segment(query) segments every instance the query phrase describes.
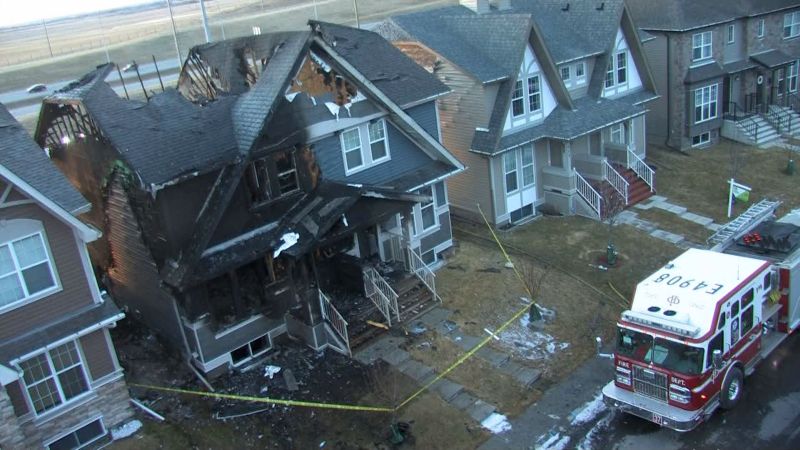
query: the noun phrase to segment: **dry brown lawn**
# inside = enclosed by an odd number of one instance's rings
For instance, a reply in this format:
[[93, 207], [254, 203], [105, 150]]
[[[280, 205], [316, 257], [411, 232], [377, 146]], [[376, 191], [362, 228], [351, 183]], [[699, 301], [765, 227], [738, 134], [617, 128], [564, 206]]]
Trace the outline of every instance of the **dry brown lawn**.
[[643, 220], [649, 221], [661, 229], [667, 230], [673, 233], [681, 234], [688, 240], [695, 243], [705, 245], [707, 239], [712, 233], [712, 231], [698, 224], [685, 219], [671, 212], [655, 208], [647, 210], [632, 210]]

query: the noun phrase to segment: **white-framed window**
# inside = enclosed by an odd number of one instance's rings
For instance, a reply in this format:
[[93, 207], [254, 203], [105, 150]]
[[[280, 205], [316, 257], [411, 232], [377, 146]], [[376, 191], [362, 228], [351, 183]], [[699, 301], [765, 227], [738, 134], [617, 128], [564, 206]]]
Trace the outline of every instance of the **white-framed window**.
[[605, 87], [610, 88], [625, 84], [627, 81], [627, 50], [622, 50], [624, 51], [617, 52], [612, 59], [609, 64], [605, 79]]
[[517, 80], [515, 83], [514, 91], [512, 95], [512, 116], [517, 117], [521, 116], [525, 114], [524, 100], [523, 84], [522, 80]]
[[735, 28], [734, 24], [729, 24], [727, 27], [727, 44], [731, 44], [735, 42]]
[[505, 192], [508, 194], [517, 191], [519, 187], [518, 183], [517, 166], [517, 157], [515, 151], [508, 151], [503, 156], [503, 162], [505, 185]]
[[527, 78], [527, 82], [528, 88], [528, 109], [530, 113], [540, 112], [542, 108], [541, 93], [541, 84], [539, 75], [535, 75]]
[[710, 132], [706, 132], [698, 135], [693, 136], [692, 141], [692, 146], [694, 147], [704, 145], [709, 143], [710, 141]]
[[80, 449], [85, 447], [106, 435], [106, 430], [101, 418], [97, 417], [76, 427], [74, 430], [50, 441], [44, 446], [49, 450], [67, 450]]
[[534, 158], [532, 145], [528, 145], [520, 149], [522, 166], [521, 165], [522, 175], [522, 187], [525, 188], [532, 186], [534, 184], [535, 180]]
[[571, 73], [570, 66], [562, 66], [560, 69], [561, 76], [562, 80], [566, 81], [570, 80], [571, 76]]
[[798, 66], [800, 63], [799, 61], [792, 62], [787, 68], [787, 76], [788, 88], [789, 92], [796, 92], [798, 87]]
[[698, 123], [713, 119], [717, 117], [717, 113], [718, 107], [717, 103], [718, 85], [714, 84], [695, 90], [694, 101], [694, 122]]
[[757, 38], [763, 38], [765, 33], [765, 19], [761, 19], [757, 22], [757, 26], [756, 33]]
[[388, 144], [386, 122], [383, 118], [375, 121], [342, 131], [340, 137], [346, 175], [350, 175], [383, 162], [390, 160], [390, 148]]
[[611, 143], [618, 144], [625, 144], [625, 127], [623, 123], [619, 123], [611, 126], [610, 129], [610, 139]]
[[694, 34], [692, 38], [692, 61], [699, 61], [711, 58], [712, 54], [712, 32], [710, 31], [703, 32]]
[[585, 64], [584, 62], [580, 62], [575, 65], [575, 76], [578, 82], [581, 82], [581, 80], [585, 81]]
[[56, 276], [43, 233], [35, 232], [4, 243], [0, 246], [0, 309], [32, 298], [53, 290], [57, 288]]
[[795, 37], [800, 35], [800, 11], [794, 11], [796, 12], [789, 13], [784, 16], [783, 33], [783, 37], [786, 39]]
[[23, 361], [18, 365], [23, 372], [23, 379], [27, 395], [34, 412], [39, 415], [56, 407], [69, 402], [89, 391], [89, 382], [78, 347], [73, 340], [62, 345]]
[[430, 200], [418, 203], [414, 206], [413, 215], [413, 220], [414, 234], [418, 236], [426, 232], [436, 228], [439, 224], [438, 219], [438, 215], [436, 211], [436, 198], [435, 191], [431, 185], [429, 185], [419, 190], [417, 194], [430, 197]]

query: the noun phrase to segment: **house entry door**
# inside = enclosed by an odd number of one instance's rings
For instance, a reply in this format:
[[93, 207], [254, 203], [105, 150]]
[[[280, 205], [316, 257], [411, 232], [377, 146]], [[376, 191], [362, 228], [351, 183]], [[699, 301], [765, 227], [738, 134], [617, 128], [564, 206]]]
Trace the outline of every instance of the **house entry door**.
[[506, 209], [510, 216], [510, 220], [514, 222], [526, 217], [533, 215], [536, 198], [534, 151], [531, 143], [506, 152], [503, 156], [504, 186]]

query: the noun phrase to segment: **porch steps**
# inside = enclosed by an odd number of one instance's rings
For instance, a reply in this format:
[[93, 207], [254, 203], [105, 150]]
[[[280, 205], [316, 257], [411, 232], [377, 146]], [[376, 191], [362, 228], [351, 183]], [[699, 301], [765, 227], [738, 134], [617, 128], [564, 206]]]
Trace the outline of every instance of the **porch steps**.
[[[629, 184], [629, 193], [628, 202], [625, 208], [630, 207], [645, 200], [654, 195], [647, 183], [638, 176], [633, 170], [624, 168], [623, 166], [614, 164], [614, 169], [622, 175]], [[591, 179], [589, 182], [596, 191], [600, 194], [601, 198], [606, 199], [613, 196], [617, 201], [622, 202], [622, 197], [609, 182]], [[608, 217], [605, 202], [601, 202], [601, 220], [606, 220]]]
[[770, 143], [779, 139], [780, 137], [777, 131], [765, 118], [760, 115], [755, 115], [751, 118], [757, 125], [757, 137], [750, 133], [745, 129], [741, 127], [740, 123], [737, 124], [754, 144], [759, 146]]
[[788, 115], [790, 119], [788, 130], [783, 130], [785, 135], [788, 135], [794, 137], [800, 137], [800, 115], [793, 110], [791, 108], [777, 105], [770, 105], [769, 108], [772, 112], [774, 110], [784, 115]]

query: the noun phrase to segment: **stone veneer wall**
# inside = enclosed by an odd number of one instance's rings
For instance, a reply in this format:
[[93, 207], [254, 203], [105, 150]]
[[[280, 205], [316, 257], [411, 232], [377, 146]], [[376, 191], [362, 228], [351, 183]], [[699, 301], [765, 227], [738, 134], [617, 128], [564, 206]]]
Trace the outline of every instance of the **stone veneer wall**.
[[[34, 419], [23, 422], [14, 416], [13, 409], [4, 390], [0, 391], [0, 441], [3, 450], [20, 448], [21, 449], [42, 448], [45, 441], [57, 436], [72, 429], [76, 426], [97, 417], [102, 416], [102, 421], [107, 431], [121, 424], [132, 417], [133, 413], [130, 407], [129, 394], [123, 377], [95, 389], [96, 396], [89, 401], [65, 412], [37, 426]], [[10, 411], [11, 420], [6, 419], [6, 410]]]

